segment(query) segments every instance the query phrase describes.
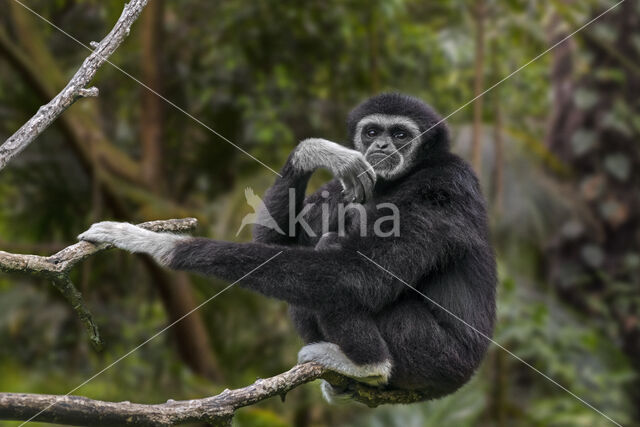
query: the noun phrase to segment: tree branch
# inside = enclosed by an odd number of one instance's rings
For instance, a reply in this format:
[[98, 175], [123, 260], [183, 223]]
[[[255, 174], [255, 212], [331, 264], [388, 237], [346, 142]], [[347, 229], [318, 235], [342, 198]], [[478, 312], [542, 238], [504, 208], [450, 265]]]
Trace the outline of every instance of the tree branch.
[[0, 146], [0, 170], [4, 168], [11, 159], [22, 151], [38, 136], [64, 111], [79, 98], [87, 96], [97, 96], [97, 88], [86, 88], [87, 84], [92, 80], [100, 66], [102, 66], [128, 35], [131, 27], [149, 0], [131, 0], [124, 8], [122, 14], [109, 34], [99, 43], [95, 46], [95, 50], [88, 56], [64, 89], [60, 92], [48, 103], [40, 108], [34, 116]]
[[[150, 192], [141, 179], [140, 165], [115, 146], [95, 123], [99, 121], [97, 111], [91, 104], [86, 104], [87, 108], [71, 110], [59, 117], [57, 123], [68, 140], [84, 168], [97, 179], [108, 197], [130, 200], [136, 204], [150, 207], [140, 213], [149, 219], [160, 217], [178, 217], [191, 216], [191, 212]], [[6, 58], [19, 74], [34, 90], [40, 98], [46, 101], [56, 95], [51, 87], [50, 71], [57, 75], [59, 70], [48, 51], [41, 52], [45, 47], [38, 44], [33, 51], [40, 52], [37, 57], [28, 57], [24, 54], [25, 48], [16, 46], [13, 40], [0, 27], [0, 55]], [[25, 24], [22, 19], [16, 19], [23, 31], [28, 34], [35, 30]], [[43, 80], [38, 72], [43, 69], [48, 69], [47, 80]], [[31, 44], [38, 42], [39, 38], [31, 38]]]
[[[112, 245], [106, 244], [95, 245], [92, 243], [84, 241], [79, 242], [67, 247], [55, 254], [47, 257], [34, 255], [12, 254], [0, 250], [0, 270], [8, 273], [19, 272], [40, 275], [47, 277], [63, 273], [67, 273], [73, 266], [94, 254], [101, 251], [112, 247]], [[191, 231], [197, 226], [197, 219], [193, 218], [185, 218], [183, 219], [176, 219], [151, 221], [138, 224], [139, 227], [158, 232], [177, 232], [179, 233]]]
[[[67, 139], [85, 169], [92, 170], [104, 165], [106, 170], [135, 184], [139, 184], [139, 165], [132, 159], [110, 142], [97, 124], [97, 110], [93, 104], [86, 104], [83, 109], [72, 110], [59, 117], [57, 124]], [[56, 95], [54, 88], [58, 83], [59, 68], [38, 37], [33, 36], [30, 40], [29, 49], [37, 52], [26, 55], [27, 48], [23, 44], [19, 45], [0, 27], [0, 53], [44, 103], [50, 100]], [[32, 33], [36, 30], [26, 23], [21, 15], [16, 12], [13, 24], [19, 28], [18, 32]], [[39, 70], [43, 69], [47, 69], [46, 80]]]
[[301, 385], [319, 378], [324, 378], [334, 384], [349, 388], [353, 393], [355, 399], [371, 407], [386, 403], [411, 403], [423, 400], [427, 397], [419, 392], [392, 390], [382, 390], [370, 387], [334, 373], [315, 363], [307, 363], [295, 366], [288, 371], [267, 379], [260, 379], [246, 387], [233, 390], [227, 390], [216, 396], [185, 401], [176, 401], [170, 400], [162, 404], [138, 404], [127, 402], [105, 402], [78, 396], [7, 393], [0, 393], [0, 419], [9, 420], [28, 420], [38, 414], [33, 420], [63, 424], [72, 424], [100, 426], [126, 425], [131, 426], [169, 426], [199, 421], [217, 425], [231, 425], [231, 419], [237, 409], [251, 405], [276, 395], [285, 396], [287, 392]]
[[[85, 306], [80, 293], [69, 278], [69, 271], [79, 262], [100, 251], [110, 248], [112, 245], [105, 244], [95, 245], [88, 242], [82, 241], [65, 248], [53, 255], [47, 257], [27, 254], [16, 254], [0, 251], [0, 271], [8, 273], [25, 273], [42, 277], [52, 280], [54, 286], [61, 292], [77, 313], [88, 332], [91, 341], [95, 348], [99, 349], [103, 346], [97, 328], [90, 313]], [[145, 222], [137, 225], [143, 228], [154, 231], [171, 232], [187, 232], [193, 230], [197, 224], [197, 220], [193, 218]]]

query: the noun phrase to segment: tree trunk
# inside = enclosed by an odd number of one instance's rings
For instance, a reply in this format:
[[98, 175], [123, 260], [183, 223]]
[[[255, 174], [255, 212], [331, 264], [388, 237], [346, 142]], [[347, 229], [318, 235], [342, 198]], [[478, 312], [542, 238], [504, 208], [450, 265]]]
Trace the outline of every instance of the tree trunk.
[[503, 114], [498, 94], [495, 94], [495, 113], [494, 136], [494, 165], [492, 173], [492, 199], [493, 211], [499, 216], [502, 212], [502, 207], [504, 188], [504, 181], [503, 177], [504, 173], [504, 146], [503, 123]]
[[[141, 122], [140, 130], [142, 149], [142, 159], [141, 169], [143, 181], [158, 194], [164, 190], [163, 185], [165, 181], [163, 155], [163, 131], [164, 101], [149, 90], [142, 88], [141, 95], [142, 99]], [[141, 36], [142, 51], [141, 64], [143, 80], [146, 85], [158, 92], [162, 93], [163, 69], [161, 55], [162, 49], [164, 0], [154, 0], [149, 5], [146, 12], [142, 17]]]
[[[472, 12], [476, 29], [475, 44], [474, 85], [474, 98], [482, 93], [484, 81], [484, 59], [485, 29], [484, 29], [486, 13], [486, 5], [485, 0], [478, 0], [474, 3]], [[472, 146], [472, 165], [479, 177], [481, 176], [482, 162], [482, 124], [483, 98], [480, 97], [473, 102], [473, 123]]]
[[[205, 325], [199, 312], [195, 311], [184, 318], [173, 326], [170, 331], [176, 341], [178, 352], [185, 363], [196, 373], [217, 382], [221, 382], [223, 377], [213, 354], [211, 345]], [[174, 322], [196, 308], [197, 304], [193, 295], [191, 283], [187, 274], [183, 273], [169, 273], [164, 270], [148, 257], [144, 255], [143, 259], [155, 287], [159, 293], [169, 319], [169, 323]]]
[[370, 86], [373, 94], [377, 94], [380, 89], [379, 56], [379, 40], [377, 12], [376, 8], [372, 7], [369, 11], [368, 16], [367, 31], [369, 50], [369, 66]]
[[[163, 152], [164, 118], [164, 101], [148, 89], [143, 88], [141, 94], [141, 120], [140, 127], [142, 159], [141, 166], [142, 180], [154, 193], [161, 195], [168, 186], [167, 176], [164, 171]], [[199, 312], [195, 311], [172, 327], [181, 359], [195, 372], [215, 381], [222, 381], [222, 375], [213, 353], [206, 327]], [[162, 72], [162, 44], [164, 21], [164, 0], [155, 0], [151, 2], [142, 18], [141, 36], [142, 52], [141, 63], [143, 82], [157, 92], [161, 92], [163, 79]], [[158, 291], [170, 321], [173, 322], [195, 309], [197, 304], [188, 275], [184, 273], [171, 273], [164, 271], [146, 257], [145, 264]]]

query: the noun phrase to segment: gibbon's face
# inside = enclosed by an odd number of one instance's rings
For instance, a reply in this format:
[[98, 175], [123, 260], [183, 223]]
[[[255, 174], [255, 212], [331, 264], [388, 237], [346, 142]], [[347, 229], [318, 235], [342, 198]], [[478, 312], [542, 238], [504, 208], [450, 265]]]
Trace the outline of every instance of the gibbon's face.
[[413, 162], [417, 147], [420, 143], [420, 131], [418, 125], [412, 120], [404, 116], [374, 114], [366, 116], [359, 121], [356, 127], [354, 145], [356, 149], [363, 153], [366, 159], [371, 165], [378, 176], [391, 180], [399, 177], [408, 171]]

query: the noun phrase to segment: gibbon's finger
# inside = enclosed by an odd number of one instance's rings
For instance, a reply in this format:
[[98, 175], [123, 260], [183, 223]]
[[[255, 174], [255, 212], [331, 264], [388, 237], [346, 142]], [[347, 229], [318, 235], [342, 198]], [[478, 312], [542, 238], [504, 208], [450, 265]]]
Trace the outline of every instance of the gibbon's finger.
[[353, 202], [358, 203], [362, 203], [365, 201], [366, 197], [366, 192], [365, 187], [358, 177], [357, 175], [353, 175], [349, 178], [351, 178], [352, 184], [354, 189], [355, 195]]
[[369, 163], [365, 159], [361, 159], [359, 163], [358, 170], [362, 171], [357, 173], [356, 177], [360, 182], [363, 187], [364, 191], [364, 202], [371, 199], [373, 194], [373, 187], [375, 186], [376, 178], [375, 173]]
[[355, 192], [354, 194], [353, 186], [349, 181], [347, 177], [339, 179], [343, 188], [342, 193], [343, 194], [346, 201], [351, 202], [352, 202], [355, 197]]
[[354, 175], [350, 174], [346, 177], [346, 179], [345, 180], [348, 186], [348, 191], [349, 191], [347, 199], [348, 202], [355, 202], [358, 200], [359, 196], [359, 185], [356, 180]]
[[375, 183], [376, 182], [373, 182], [368, 174], [364, 174], [362, 175], [358, 175], [357, 177], [360, 181], [363, 187], [364, 191], [365, 198], [364, 202], [365, 202], [372, 199], [373, 197], [373, 190]]
[[350, 187], [345, 193], [345, 199], [348, 203], [352, 203], [356, 200], [357, 196], [354, 188]]
[[374, 187], [377, 179], [377, 178], [376, 174], [372, 166], [365, 159], [364, 161], [366, 174], [362, 174], [360, 175], [365, 175], [369, 177], [373, 184]]

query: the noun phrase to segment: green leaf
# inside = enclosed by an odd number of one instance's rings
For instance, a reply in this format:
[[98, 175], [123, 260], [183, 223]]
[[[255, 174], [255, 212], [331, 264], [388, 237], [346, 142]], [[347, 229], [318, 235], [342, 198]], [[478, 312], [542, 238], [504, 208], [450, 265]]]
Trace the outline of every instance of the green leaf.
[[571, 141], [571, 145], [573, 149], [574, 154], [578, 156], [584, 155], [592, 149], [596, 144], [596, 136], [595, 132], [582, 129], [578, 129], [572, 136]]
[[631, 165], [630, 161], [627, 156], [621, 153], [617, 153], [608, 156], [605, 158], [604, 163], [605, 169], [614, 177], [621, 181], [626, 181], [630, 174], [631, 169]]
[[618, 35], [618, 32], [615, 27], [601, 22], [596, 24], [592, 30], [595, 36], [605, 42], [610, 44], [615, 43]]
[[589, 90], [584, 88], [578, 88], [574, 94], [574, 101], [577, 107], [583, 110], [586, 110], [594, 106], [598, 100], [598, 94], [594, 91]]
[[605, 256], [603, 250], [598, 246], [594, 244], [589, 244], [582, 247], [580, 252], [582, 258], [589, 266], [593, 268], [597, 268], [601, 267], [604, 261]]
[[635, 253], [629, 253], [625, 255], [624, 260], [624, 266], [628, 269], [633, 270], [637, 270], [640, 266], [640, 256], [639, 254], [634, 252]]
[[640, 53], [640, 35], [638, 34], [633, 34], [635, 35], [631, 36], [631, 41], [635, 49]]

